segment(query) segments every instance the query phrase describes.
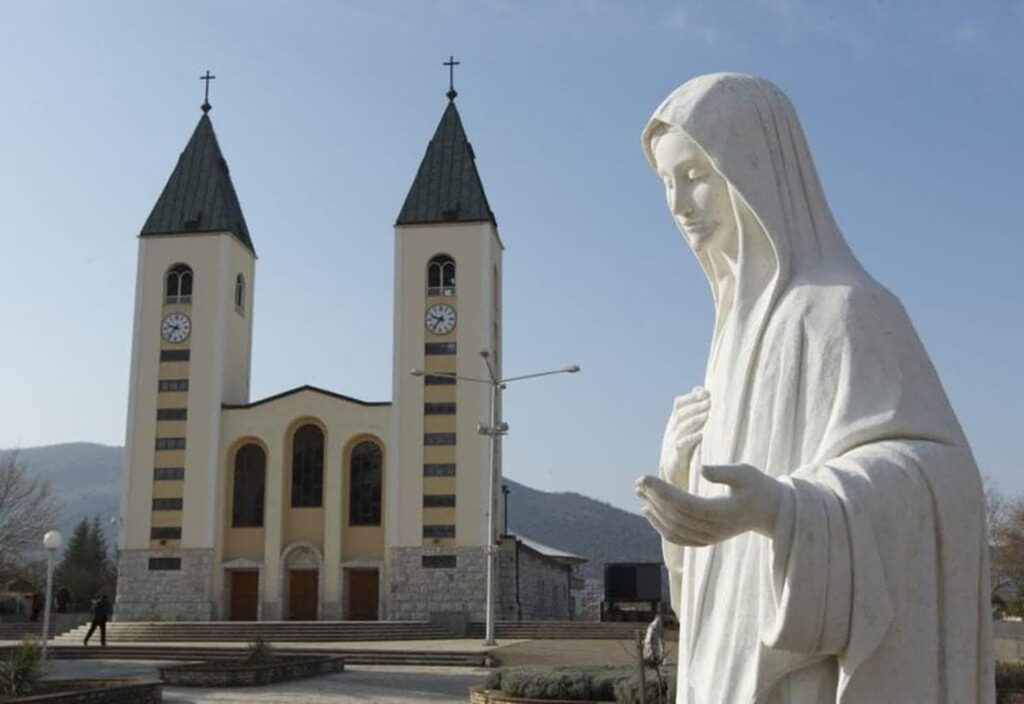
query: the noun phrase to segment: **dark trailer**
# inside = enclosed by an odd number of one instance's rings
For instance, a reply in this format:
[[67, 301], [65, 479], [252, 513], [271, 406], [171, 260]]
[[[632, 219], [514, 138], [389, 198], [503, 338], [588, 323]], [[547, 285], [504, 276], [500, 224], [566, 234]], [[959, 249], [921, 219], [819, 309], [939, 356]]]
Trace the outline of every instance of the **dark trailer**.
[[601, 621], [627, 621], [644, 622], [652, 620], [661, 609], [662, 601], [662, 573], [665, 567], [659, 562], [625, 562], [621, 563], [606, 563], [604, 567], [604, 599], [601, 609]]

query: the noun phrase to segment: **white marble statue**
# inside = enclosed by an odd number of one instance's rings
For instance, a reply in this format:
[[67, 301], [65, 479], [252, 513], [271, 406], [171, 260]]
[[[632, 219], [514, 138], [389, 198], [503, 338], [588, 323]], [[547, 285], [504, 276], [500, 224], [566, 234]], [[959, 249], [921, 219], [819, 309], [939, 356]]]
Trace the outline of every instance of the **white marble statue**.
[[[641, 140], [648, 159], [665, 185], [669, 209], [710, 281], [716, 315], [704, 385], [676, 399], [664, 437], [659, 476], [636, 481], [643, 513], [662, 536], [674, 609], [680, 620], [678, 704], [937, 704], [990, 704], [995, 699], [983, 495], [976, 464], [930, 360], [899, 301], [866, 273], [847, 245], [832, 216], [792, 105], [778, 89], [763, 79], [736, 73], [696, 77], [673, 92], [654, 113]], [[927, 247], [927, 233], [907, 233]]]

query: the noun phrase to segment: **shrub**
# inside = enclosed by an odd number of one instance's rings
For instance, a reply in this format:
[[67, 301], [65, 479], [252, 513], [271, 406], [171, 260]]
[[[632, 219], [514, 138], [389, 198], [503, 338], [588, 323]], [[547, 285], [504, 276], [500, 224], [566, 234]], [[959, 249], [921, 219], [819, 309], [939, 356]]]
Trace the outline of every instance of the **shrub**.
[[997, 662], [995, 668], [996, 690], [1019, 691], [1024, 691], [1024, 663], [1008, 662]]
[[634, 672], [628, 676], [619, 678], [616, 682], [614, 688], [614, 700], [619, 704], [640, 704], [643, 700], [650, 704], [655, 704], [659, 702], [675, 702], [675, 674], [667, 675], [663, 670], [660, 684], [653, 670], [647, 669], [645, 679], [646, 698], [641, 700], [641, 687], [638, 675]]
[[587, 672], [548, 672], [540, 675], [537, 671], [508, 672], [502, 680], [502, 692], [518, 697], [538, 699], [555, 699], [573, 701], [591, 700], [591, 678]]
[[[581, 701], [618, 702], [622, 704], [640, 704], [639, 680], [634, 667], [597, 667], [564, 666], [560, 667], [518, 667], [502, 668], [490, 673], [483, 684], [484, 689], [497, 690], [510, 696], [527, 698]], [[655, 704], [659, 701], [657, 676], [648, 668], [647, 673], [647, 704]], [[674, 702], [674, 681], [665, 678], [662, 702]]]
[[594, 666], [589, 667], [571, 666], [555, 667], [518, 667], [502, 668], [490, 673], [483, 684], [483, 689], [498, 690], [510, 696], [541, 699], [558, 699], [566, 701], [593, 701], [616, 702], [616, 685], [619, 681], [629, 677], [633, 670], [630, 666], [613, 668]]
[[272, 661], [277, 657], [274, 648], [263, 637], [258, 637], [249, 643], [245, 660], [251, 664], [258, 665], [265, 664]]
[[31, 694], [35, 689], [42, 676], [42, 650], [40, 644], [32, 640], [25, 639], [19, 647], [14, 649], [6, 659], [0, 662], [0, 696], [13, 697]]

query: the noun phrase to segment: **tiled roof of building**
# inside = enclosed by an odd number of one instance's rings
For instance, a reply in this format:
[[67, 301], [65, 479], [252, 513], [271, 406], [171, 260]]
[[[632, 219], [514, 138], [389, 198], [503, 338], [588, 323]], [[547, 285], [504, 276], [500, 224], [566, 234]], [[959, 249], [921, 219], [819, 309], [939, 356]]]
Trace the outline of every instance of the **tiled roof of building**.
[[147, 235], [208, 232], [231, 232], [250, 250], [254, 250], [240, 204], [208, 115], [204, 114], [197, 125], [141, 232], [143, 236]]
[[461, 222], [497, 222], [487, 200], [475, 163], [475, 155], [465, 133], [454, 99], [450, 99], [446, 109], [431, 140], [397, 220], [397, 225]]
[[587, 558], [555, 548], [546, 545], [520, 535], [515, 535], [514, 537], [525, 546], [542, 555], [557, 561], [572, 564], [581, 564], [589, 561]]

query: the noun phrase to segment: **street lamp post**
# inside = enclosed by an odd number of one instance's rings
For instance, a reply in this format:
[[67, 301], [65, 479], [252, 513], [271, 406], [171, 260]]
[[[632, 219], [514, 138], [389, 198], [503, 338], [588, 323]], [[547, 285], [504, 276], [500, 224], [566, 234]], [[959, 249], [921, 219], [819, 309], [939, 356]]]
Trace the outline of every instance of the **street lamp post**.
[[44, 535], [43, 544], [47, 551], [47, 574], [44, 609], [44, 615], [42, 637], [42, 659], [45, 660], [47, 656], [47, 646], [50, 632], [49, 627], [52, 597], [52, 585], [55, 553], [61, 547], [62, 537], [59, 531], [49, 531]]
[[487, 561], [486, 578], [485, 645], [492, 646], [496, 644], [494, 628], [494, 576], [496, 563], [497, 547], [494, 540], [495, 462], [497, 438], [508, 433], [509, 427], [507, 423], [497, 421], [497, 403], [498, 393], [510, 382], [564, 373], [576, 373], [580, 371], [578, 364], [558, 369], [504, 378], [499, 378], [490, 358], [490, 353], [486, 349], [479, 352], [485, 363], [489, 378], [480, 378], [462, 375], [451, 372], [425, 372], [419, 369], [414, 369], [409, 373], [418, 377], [444, 377], [489, 385], [488, 425], [478, 424], [478, 432], [489, 437], [488, 482], [489, 499], [487, 509], [488, 532], [486, 550]]

